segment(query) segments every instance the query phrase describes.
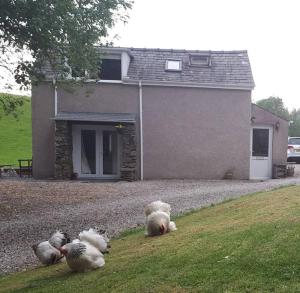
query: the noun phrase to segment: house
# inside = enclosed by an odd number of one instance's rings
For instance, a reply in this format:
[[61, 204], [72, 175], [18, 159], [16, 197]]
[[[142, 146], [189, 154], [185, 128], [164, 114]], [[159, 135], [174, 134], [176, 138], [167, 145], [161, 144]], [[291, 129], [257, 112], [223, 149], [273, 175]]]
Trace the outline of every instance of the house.
[[261, 178], [270, 178], [272, 173], [272, 164], [286, 162], [286, 149], [288, 122], [256, 106], [251, 104], [251, 94], [254, 84], [247, 51], [207, 51], [127, 48], [101, 48], [102, 67], [98, 80], [89, 80], [79, 83], [53, 82], [51, 68], [45, 67], [46, 80], [32, 89], [33, 171], [34, 178], [84, 178], [136, 180], [143, 179], [173, 179], [177, 178], [196, 179], [221, 179], [227, 177], [238, 179]]

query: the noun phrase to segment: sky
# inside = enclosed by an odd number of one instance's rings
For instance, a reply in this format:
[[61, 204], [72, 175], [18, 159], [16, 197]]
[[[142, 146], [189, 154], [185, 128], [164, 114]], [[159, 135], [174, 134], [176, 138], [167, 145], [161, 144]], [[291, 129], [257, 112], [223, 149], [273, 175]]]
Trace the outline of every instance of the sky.
[[300, 0], [294, 0], [208, 0], [136, 0], [129, 14], [130, 18], [126, 25], [117, 25], [111, 32], [111, 37], [118, 33], [119, 38], [113, 41], [115, 46], [136, 47], [186, 49], [211, 50], [248, 50], [249, 57], [256, 86], [252, 94], [253, 101], [274, 96], [282, 98], [285, 104], [289, 109], [300, 108], [300, 97], [298, 89], [300, 82], [300, 76], [299, 72], [300, 66], [300, 19], [299, 15], [300, 7]]

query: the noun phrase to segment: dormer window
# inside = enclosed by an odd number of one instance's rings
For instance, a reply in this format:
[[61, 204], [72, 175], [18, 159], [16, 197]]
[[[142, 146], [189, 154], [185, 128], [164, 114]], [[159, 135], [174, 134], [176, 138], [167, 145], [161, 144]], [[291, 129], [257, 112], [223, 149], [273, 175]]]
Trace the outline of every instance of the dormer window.
[[211, 59], [209, 54], [192, 54], [189, 56], [190, 64], [191, 66], [206, 67], [210, 67], [211, 65]]
[[182, 69], [182, 61], [180, 60], [166, 60], [165, 70], [168, 71], [181, 71]]
[[121, 59], [102, 59], [101, 62], [100, 79], [103, 80], [121, 80], [121, 75], [122, 77], [121, 70]]

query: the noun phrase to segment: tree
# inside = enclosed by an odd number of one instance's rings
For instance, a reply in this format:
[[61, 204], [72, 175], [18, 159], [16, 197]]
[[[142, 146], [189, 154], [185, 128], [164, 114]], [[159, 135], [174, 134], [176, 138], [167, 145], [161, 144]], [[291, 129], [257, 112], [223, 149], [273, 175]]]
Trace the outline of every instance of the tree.
[[11, 115], [17, 118], [19, 113], [20, 113], [20, 109], [21, 109], [24, 103], [24, 97], [16, 95], [8, 94], [4, 93], [0, 93], [0, 120], [3, 115]]
[[271, 97], [257, 101], [256, 104], [264, 109], [269, 111], [274, 114], [282, 118], [289, 120], [289, 112], [287, 108], [285, 107], [283, 102], [281, 98], [271, 96]]
[[[0, 47], [3, 52], [8, 48], [15, 48], [19, 50], [28, 50], [33, 58], [30, 60], [23, 60], [19, 61], [14, 71], [16, 81], [22, 86], [28, 86], [30, 82], [29, 76], [38, 80], [43, 77], [40, 68], [45, 62], [49, 62], [55, 72], [60, 73], [64, 72], [70, 68], [79, 68], [80, 71], [94, 71], [98, 64], [99, 60], [95, 45], [99, 45], [103, 44], [108, 36], [108, 30], [113, 27], [116, 21], [121, 21], [126, 22], [128, 17], [127, 12], [132, 6], [132, 0], [0, 0]], [[7, 69], [7, 64], [1, 62], [0, 67]]]
[[291, 119], [289, 130], [289, 136], [296, 136], [300, 137], [300, 109], [297, 110], [295, 109], [291, 111], [290, 116], [290, 121]]

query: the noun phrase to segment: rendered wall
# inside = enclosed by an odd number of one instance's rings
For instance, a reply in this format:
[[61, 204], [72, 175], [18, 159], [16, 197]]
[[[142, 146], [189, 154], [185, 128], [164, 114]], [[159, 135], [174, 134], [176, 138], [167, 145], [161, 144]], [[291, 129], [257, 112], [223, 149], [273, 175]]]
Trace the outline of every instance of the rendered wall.
[[[143, 86], [144, 179], [179, 178], [195, 178], [222, 179], [227, 171], [233, 171], [235, 179], [249, 179], [251, 96], [252, 91], [191, 88]], [[137, 85], [105, 84], [87, 84], [70, 88], [58, 85], [58, 111], [82, 112], [117, 113], [137, 113], [136, 138], [139, 146], [139, 90]], [[53, 177], [55, 156], [54, 151], [54, 99], [54, 90], [50, 83], [45, 83], [33, 88], [32, 97], [33, 140], [34, 178], [40, 178]], [[137, 170], [139, 170], [139, 160], [137, 160]]]
[[[72, 85], [59, 84], [57, 89], [58, 105], [58, 112], [64, 111], [73, 112], [88, 112], [111, 113], [134, 113], [138, 114], [138, 88], [135, 86], [125, 86], [117, 84], [88, 84], [76, 86]], [[54, 177], [55, 169], [55, 140], [54, 105], [54, 89], [51, 83], [44, 82], [32, 88], [32, 112], [33, 158], [33, 173], [34, 178], [50, 178]], [[138, 135], [139, 131], [137, 116], [137, 139], [139, 139]], [[137, 163], [137, 170], [139, 170], [139, 160]]]
[[222, 179], [227, 171], [233, 170], [233, 178], [240, 179], [249, 179], [250, 133], [251, 91], [212, 89], [166, 87], [145, 87], [143, 91], [144, 129], [144, 177], [148, 179], [165, 178], [193, 178]]
[[[253, 126], [258, 125], [265, 125], [273, 127], [273, 140], [272, 149], [273, 153], [272, 156], [273, 164], [279, 164], [286, 163], [287, 159], [288, 132], [288, 128], [289, 126], [287, 121], [261, 108], [254, 104], [252, 104], [252, 116]], [[277, 125], [279, 127], [276, 127], [276, 123]]]
[[32, 143], [33, 165], [33, 177], [39, 179], [44, 178], [54, 177], [55, 145], [55, 122], [49, 118], [54, 117], [54, 91], [52, 85], [44, 83], [37, 86], [32, 86]]

